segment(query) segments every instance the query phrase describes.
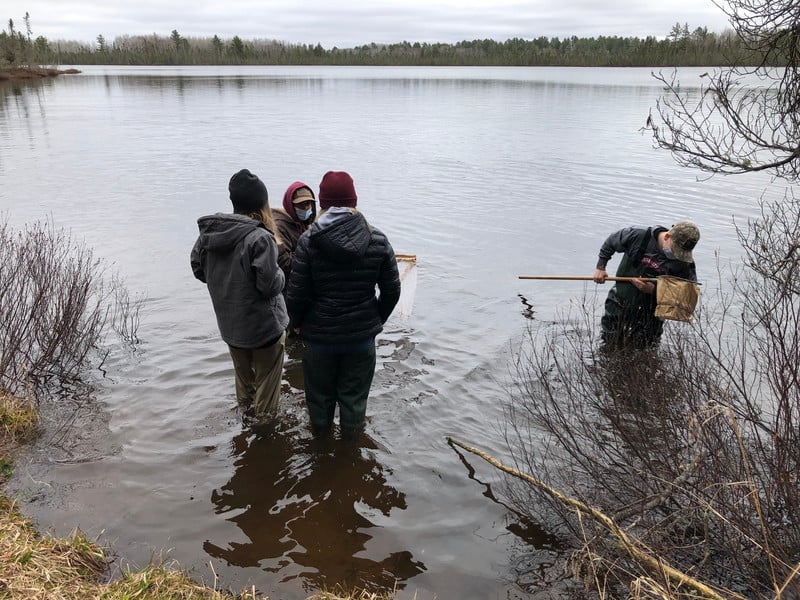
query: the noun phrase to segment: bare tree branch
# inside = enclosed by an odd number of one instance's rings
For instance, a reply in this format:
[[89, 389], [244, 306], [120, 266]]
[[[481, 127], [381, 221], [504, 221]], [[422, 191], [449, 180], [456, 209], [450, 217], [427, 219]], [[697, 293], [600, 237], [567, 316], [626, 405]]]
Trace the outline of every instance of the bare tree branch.
[[448, 442], [480, 457], [497, 468], [536, 487], [549, 495], [562, 504], [580, 513], [586, 514], [617, 538], [627, 553], [635, 560], [641, 563], [653, 574], [664, 574], [678, 586], [688, 586], [705, 598], [716, 600], [744, 600], [744, 597], [725, 589], [724, 596], [697, 579], [670, 566], [661, 557], [655, 556], [638, 540], [632, 537], [611, 518], [599, 510], [581, 501], [566, 495], [529, 474], [510, 467], [476, 448], [448, 436]]
[[[793, 0], [731, 0], [715, 2], [728, 16], [743, 47], [748, 53], [748, 64], [757, 64], [755, 68], [732, 67], [719, 69], [705, 74], [699, 92], [682, 89], [675, 73], [653, 75], [664, 85], [665, 93], [647, 119], [647, 124], [658, 147], [669, 150], [680, 164], [711, 173], [737, 174], [747, 172], [768, 171], [791, 182], [797, 181], [800, 168], [800, 5]], [[742, 64], [732, 57], [732, 64]]]

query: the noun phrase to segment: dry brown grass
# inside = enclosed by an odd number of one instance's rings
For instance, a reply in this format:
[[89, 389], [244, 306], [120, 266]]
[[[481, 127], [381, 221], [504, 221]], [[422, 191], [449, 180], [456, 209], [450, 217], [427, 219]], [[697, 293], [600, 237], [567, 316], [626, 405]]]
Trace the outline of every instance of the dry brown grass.
[[30, 522], [21, 515], [11, 501], [3, 496], [0, 500], [0, 597], [33, 599], [60, 598], [69, 599], [86, 598], [86, 588], [95, 585], [106, 566], [105, 554], [102, 549], [88, 541], [80, 532], [76, 531], [67, 540], [39, 536]]
[[139, 571], [125, 571], [119, 580], [108, 583], [100, 582], [108, 568], [107, 554], [104, 548], [86, 538], [82, 532], [76, 530], [67, 538], [41, 536], [30, 521], [20, 514], [13, 502], [0, 495], [0, 599], [31, 600], [133, 600], [233, 600], [258, 600], [265, 597], [259, 596], [253, 591], [237, 595], [205, 587], [193, 581], [182, 571], [171, 570], [162, 565], [151, 565]]
[[0, 390], [0, 483], [6, 480], [12, 472], [12, 461], [9, 455], [13, 450], [13, 446], [23, 443], [33, 438], [38, 432], [39, 419], [37, 410], [31, 402], [15, 397]]
[[306, 600], [390, 600], [394, 597], [393, 594], [378, 593], [370, 592], [366, 590], [362, 590], [348, 591], [338, 587], [330, 591], [323, 591], [312, 595]]
[[21, 443], [31, 439], [37, 434], [39, 421], [38, 413], [32, 402], [0, 391], [0, 441], [9, 444]]

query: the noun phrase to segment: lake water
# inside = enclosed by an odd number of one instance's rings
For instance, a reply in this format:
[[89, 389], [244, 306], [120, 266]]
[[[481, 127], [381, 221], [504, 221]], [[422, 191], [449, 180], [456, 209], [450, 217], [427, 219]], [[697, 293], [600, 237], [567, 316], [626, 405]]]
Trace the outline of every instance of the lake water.
[[[543, 598], [562, 573], [548, 570], [560, 548], [546, 524], [523, 522], [503, 504], [501, 475], [479, 459], [458, 454], [445, 441], [450, 435], [509, 461], [501, 430], [509, 357], [531, 320], [546, 323], [583, 293], [600, 305], [608, 288], [579, 282], [520, 281], [521, 274], [592, 275], [600, 243], [612, 230], [631, 225], [667, 225], [686, 217], [699, 223], [703, 237], [695, 253], [700, 279], [715, 280], [716, 260], [736, 262], [740, 253], [733, 224], [757, 215], [757, 200], [769, 183], [765, 176], [706, 177], [681, 168], [640, 131], [662, 90], [647, 69], [211, 67], [179, 68], [80, 67], [83, 73], [32, 84], [0, 83], [0, 213], [14, 226], [44, 218], [71, 230], [126, 280], [132, 295], [146, 294], [136, 351], [113, 346], [98, 385], [101, 414], [80, 417], [68, 435], [47, 435], [21, 459], [9, 488], [43, 528], [63, 535], [76, 526], [112, 545], [122, 564], [144, 565], [154, 554], [179, 563], [199, 579], [237, 590], [252, 586], [274, 598], [300, 599], [322, 585], [345, 584], [399, 590], [399, 598]], [[417, 285], [412, 315], [392, 317], [378, 340], [379, 356], [362, 447], [314, 443], [306, 426], [299, 347], [289, 345], [280, 425], [273, 432], [257, 436], [243, 426], [234, 398], [232, 369], [204, 286], [191, 276], [188, 255], [197, 234], [196, 217], [229, 209], [227, 179], [243, 167], [264, 179], [274, 207], [291, 181], [303, 180], [315, 189], [326, 170], [347, 170], [354, 178], [362, 213], [388, 235], [396, 251], [418, 255]], [[690, 93], [703, 70], [681, 70], [681, 83]]]

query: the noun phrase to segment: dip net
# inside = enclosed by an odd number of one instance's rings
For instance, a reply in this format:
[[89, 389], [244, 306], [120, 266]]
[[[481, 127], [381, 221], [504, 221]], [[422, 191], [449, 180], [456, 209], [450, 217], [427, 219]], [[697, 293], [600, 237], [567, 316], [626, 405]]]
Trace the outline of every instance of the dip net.
[[670, 276], [662, 276], [657, 279], [656, 292], [656, 298], [657, 304], [655, 312], [655, 316], [662, 319], [691, 322], [700, 294], [700, 288], [697, 283], [681, 278]]
[[394, 312], [401, 318], [406, 319], [410, 317], [413, 309], [416, 289], [417, 285], [417, 258], [415, 254], [396, 254], [396, 257], [401, 284], [401, 295]]

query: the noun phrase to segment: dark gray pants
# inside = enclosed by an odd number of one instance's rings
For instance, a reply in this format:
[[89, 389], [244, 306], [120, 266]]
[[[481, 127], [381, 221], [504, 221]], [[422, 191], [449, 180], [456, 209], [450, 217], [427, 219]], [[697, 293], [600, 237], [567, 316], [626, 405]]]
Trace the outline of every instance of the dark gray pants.
[[609, 349], [626, 348], [635, 348], [642, 349], [657, 345], [663, 332], [663, 321], [655, 316], [655, 307], [650, 305], [642, 306], [636, 305], [628, 306], [608, 299], [605, 305], [605, 313], [601, 319], [601, 329], [604, 346]]
[[343, 436], [352, 436], [363, 430], [369, 393], [374, 374], [376, 362], [375, 344], [371, 343], [366, 349], [358, 352], [337, 352], [315, 344], [304, 344], [304, 355], [303, 360], [305, 393], [311, 426], [315, 431], [325, 431], [333, 425], [335, 409], [338, 403], [340, 414], [340, 426]]

